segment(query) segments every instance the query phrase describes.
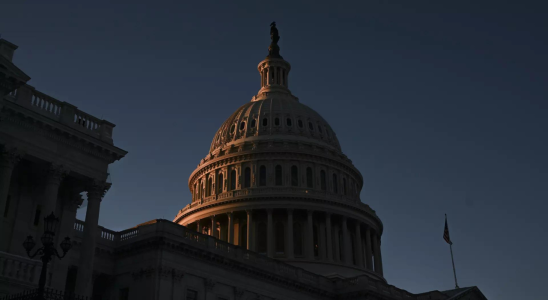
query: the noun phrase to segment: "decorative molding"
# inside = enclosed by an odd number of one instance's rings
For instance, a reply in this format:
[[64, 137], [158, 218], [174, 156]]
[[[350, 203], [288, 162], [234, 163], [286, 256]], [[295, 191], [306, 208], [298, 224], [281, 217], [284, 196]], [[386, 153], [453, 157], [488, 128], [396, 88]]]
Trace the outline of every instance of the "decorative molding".
[[25, 152], [21, 149], [15, 147], [5, 146], [0, 150], [0, 167], [4, 167], [6, 168], [13, 169], [22, 158], [25, 154]]

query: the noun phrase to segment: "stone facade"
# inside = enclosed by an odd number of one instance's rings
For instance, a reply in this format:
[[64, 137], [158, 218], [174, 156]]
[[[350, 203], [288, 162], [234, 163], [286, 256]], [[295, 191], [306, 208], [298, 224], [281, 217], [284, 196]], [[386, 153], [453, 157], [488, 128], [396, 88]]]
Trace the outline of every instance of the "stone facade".
[[[26, 84], [29, 78], [11, 62], [16, 46], [4, 40], [0, 41], [0, 296], [17, 293], [37, 286], [41, 261], [28, 258], [21, 244], [27, 235], [40, 236], [44, 215], [54, 212], [60, 219], [56, 244], [67, 235], [72, 238], [73, 248], [63, 260], [52, 260], [46, 282], [49, 287], [99, 299], [157, 299], [205, 299], [210, 300], [269, 299], [486, 299], [476, 287], [419, 294], [413, 294], [388, 284], [383, 275], [381, 249], [382, 223], [374, 211], [358, 198], [364, 183], [361, 174], [343, 153], [334, 131], [321, 116], [300, 102], [288, 89], [290, 64], [281, 58], [277, 44], [271, 45], [269, 57], [260, 63], [261, 89], [251, 102], [238, 109], [221, 127], [214, 138], [209, 152], [188, 179], [193, 202], [177, 213], [174, 221], [153, 220], [119, 232], [98, 225], [101, 201], [111, 184], [107, 181], [108, 165], [124, 157], [127, 152], [113, 145], [113, 124], [89, 115], [70, 104], [53, 98]], [[86, 221], [76, 220], [76, 211], [82, 203], [82, 193], [87, 193]], [[279, 38], [274, 23], [273, 36]]]

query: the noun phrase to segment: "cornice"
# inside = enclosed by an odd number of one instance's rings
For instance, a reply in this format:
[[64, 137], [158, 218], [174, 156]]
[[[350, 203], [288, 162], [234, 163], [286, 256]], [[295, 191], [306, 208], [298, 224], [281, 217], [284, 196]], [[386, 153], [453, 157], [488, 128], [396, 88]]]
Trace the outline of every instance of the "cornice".
[[0, 121], [5, 125], [28, 130], [40, 135], [64, 144], [111, 163], [124, 157], [128, 152], [93, 138], [77, 132], [75, 130], [62, 125], [60, 126], [50, 121], [46, 120], [41, 116], [29, 116], [36, 113], [31, 111], [27, 114], [16, 110], [10, 107], [4, 106], [4, 110], [1, 112]]
[[[208, 202], [188, 209], [187, 211], [176, 216], [173, 222], [178, 223], [184, 219], [198, 212], [217, 207], [225, 206], [225, 205], [237, 203], [256, 202], [263, 203], [266, 201], [283, 201], [290, 200], [298, 206], [299, 202], [295, 202], [295, 200], [303, 202], [332, 205], [352, 210], [358, 210], [365, 216], [375, 222], [378, 227], [379, 233], [381, 236], [383, 231], [383, 226], [382, 222], [375, 212], [366, 204], [361, 203], [372, 211], [354, 204], [346, 202], [338, 202], [336, 201], [311, 197], [305, 197], [297, 195], [284, 195], [272, 194], [270, 195], [266, 194], [264, 195], [258, 195], [242, 196], [238, 198], [232, 198], [225, 200]], [[320, 208], [318, 211], [322, 211]]]

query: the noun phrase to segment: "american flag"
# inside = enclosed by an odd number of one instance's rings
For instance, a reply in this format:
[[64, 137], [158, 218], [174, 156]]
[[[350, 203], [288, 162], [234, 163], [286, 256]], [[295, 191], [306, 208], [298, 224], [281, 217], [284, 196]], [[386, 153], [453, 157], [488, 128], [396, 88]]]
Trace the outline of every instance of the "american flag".
[[447, 217], [445, 215], [445, 225], [443, 237], [446, 242], [451, 245], [452, 245], [452, 242], [451, 242], [449, 233], [447, 221]]

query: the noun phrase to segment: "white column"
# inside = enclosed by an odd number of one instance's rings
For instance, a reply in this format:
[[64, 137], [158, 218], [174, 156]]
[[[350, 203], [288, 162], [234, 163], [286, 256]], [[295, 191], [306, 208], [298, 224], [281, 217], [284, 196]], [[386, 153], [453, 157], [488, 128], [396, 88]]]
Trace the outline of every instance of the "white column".
[[[46, 178], [46, 183], [45, 188], [43, 194], [44, 212], [44, 216], [47, 216], [52, 213], [52, 212], [58, 216], [56, 212], [58, 194], [60, 185], [63, 179], [67, 173], [67, 171], [62, 165], [54, 164], [52, 163], [49, 167]], [[43, 218], [40, 221], [40, 228], [43, 228]]]
[[307, 258], [311, 260], [315, 259], [314, 258], [314, 249], [313, 228], [313, 211], [311, 210], [307, 210], [307, 238], [305, 239], [307, 242], [305, 245], [305, 253], [307, 253]]
[[289, 260], [290, 259], [294, 258], [294, 254], [293, 231], [293, 209], [287, 209], [287, 225], [286, 246], [286, 256]]
[[356, 265], [361, 268], [363, 268], [363, 258], [362, 247], [361, 228], [361, 224], [359, 220], [355, 220], [355, 248], [354, 250], [356, 258]]
[[339, 262], [341, 261], [340, 256], [341, 258], [340, 249], [340, 244], [339, 227], [336, 223], [333, 228], [334, 235], [333, 233], [333, 235], [335, 248], [334, 255], [334, 260], [335, 262]]
[[228, 222], [228, 243], [233, 244], [234, 244], [234, 235], [233, 212], [229, 212], [228, 214], [227, 212]]
[[252, 219], [252, 215], [253, 211], [251, 210], [246, 210], [247, 216], [247, 249], [249, 250], [253, 250], [252, 248], [253, 243], [252, 242], [252, 224], [253, 220]]
[[217, 231], [216, 228], [216, 220], [215, 215], [214, 215], [210, 217], [211, 222], [211, 226], [210, 235], [213, 237], [217, 237], [216, 232]]
[[93, 264], [95, 255], [96, 241], [96, 237], [99, 236], [98, 229], [98, 224], [101, 200], [105, 192], [110, 186], [110, 185], [104, 182], [94, 180], [89, 186], [87, 191], [88, 197], [88, 203], [86, 213], [85, 224], [83, 236], [83, 243], [80, 251], [80, 261], [77, 275], [76, 290], [78, 294], [89, 297], [91, 295], [92, 285]]
[[365, 259], [366, 263], [366, 268], [369, 270], [373, 270], [372, 257], [372, 250], [371, 235], [371, 231], [369, 226], [367, 226], [366, 229], [366, 234], [365, 238], [366, 246], [366, 255]]
[[274, 258], [274, 239], [273, 220], [272, 209], [267, 209], [267, 256], [272, 258], [273, 256]]
[[375, 270], [375, 272], [380, 273], [378, 274], [383, 275], [382, 262], [380, 247], [380, 237], [379, 235], [375, 233], [372, 238], [373, 242], [374, 254], [375, 266], [374, 264]]
[[326, 228], [327, 242], [326, 240], [327, 248], [327, 255], [326, 260], [328, 261], [332, 261], [333, 259], [333, 251], [332, 236], [331, 217], [331, 213], [326, 212], [326, 219], [325, 217]]
[[350, 247], [348, 231], [347, 224], [347, 219], [344, 215], [342, 218], [342, 223], [343, 243], [342, 249], [343, 251], [343, 261], [347, 264], [352, 264], [351, 250]]
[[[23, 152], [15, 148], [5, 148], [0, 151], [0, 219], [3, 219], [4, 215], [4, 211], [6, 204], [11, 182], [11, 178], [14, 168], [23, 156]], [[7, 240], [3, 238], [1, 240], [3, 241], [0, 250], [5, 250], [3, 246], [4, 241], [7, 245]]]

